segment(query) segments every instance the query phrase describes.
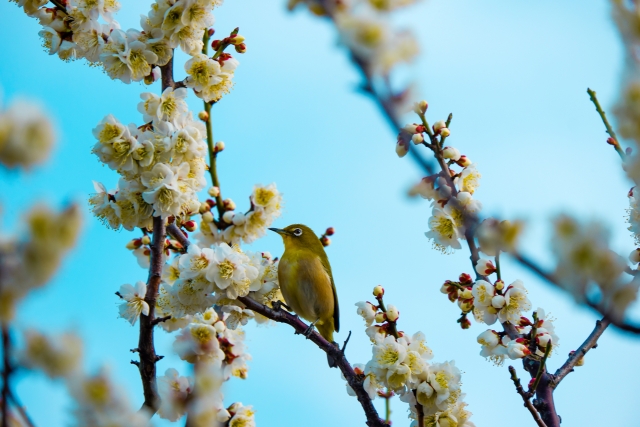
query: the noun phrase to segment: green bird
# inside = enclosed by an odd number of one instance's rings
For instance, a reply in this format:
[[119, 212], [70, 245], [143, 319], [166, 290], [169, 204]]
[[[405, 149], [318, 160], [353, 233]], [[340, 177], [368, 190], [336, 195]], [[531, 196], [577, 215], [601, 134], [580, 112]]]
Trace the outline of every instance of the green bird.
[[[278, 271], [278, 278], [281, 291], [286, 303], [294, 312], [307, 321], [312, 322], [309, 331], [315, 326], [323, 337], [337, 346], [333, 338], [333, 331], [339, 332], [339, 310], [338, 299], [330, 264], [322, 244], [314, 232], [307, 226], [300, 224], [293, 224], [283, 229], [269, 228], [281, 236], [285, 247], [285, 251], [279, 262]], [[328, 357], [329, 366], [336, 367], [336, 362], [332, 357]]]

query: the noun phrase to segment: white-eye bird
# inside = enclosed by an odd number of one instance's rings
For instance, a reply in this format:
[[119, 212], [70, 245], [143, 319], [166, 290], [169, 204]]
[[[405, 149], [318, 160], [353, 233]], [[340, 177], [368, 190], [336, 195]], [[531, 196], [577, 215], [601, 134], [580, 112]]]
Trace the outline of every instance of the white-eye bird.
[[[281, 291], [287, 305], [297, 314], [304, 319], [312, 323], [311, 327], [315, 326], [323, 337], [336, 345], [333, 338], [333, 331], [339, 332], [339, 310], [338, 299], [330, 265], [323, 246], [316, 234], [307, 226], [300, 224], [293, 224], [283, 229], [269, 228], [281, 236], [285, 247], [285, 251], [279, 262], [278, 271], [278, 278]], [[329, 356], [329, 365], [335, 368], [336, 362]]]

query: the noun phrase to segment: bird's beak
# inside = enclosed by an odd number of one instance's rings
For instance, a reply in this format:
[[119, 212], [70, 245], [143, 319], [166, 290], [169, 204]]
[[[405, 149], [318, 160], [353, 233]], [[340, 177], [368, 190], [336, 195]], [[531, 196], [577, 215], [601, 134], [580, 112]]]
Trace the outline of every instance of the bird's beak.
[[285, 230], [283, 229], [273, 228], [268, 228], [268, 229], [277, 233], [278, 234], [282, 235], [286, 235], [290, 234]]

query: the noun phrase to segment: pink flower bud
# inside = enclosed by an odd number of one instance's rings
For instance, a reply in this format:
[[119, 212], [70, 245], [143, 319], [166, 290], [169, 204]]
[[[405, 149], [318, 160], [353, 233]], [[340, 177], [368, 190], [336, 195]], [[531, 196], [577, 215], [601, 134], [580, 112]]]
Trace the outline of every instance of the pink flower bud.
[[480, 275], [487, 276], [497, 271], [491, 260], [485, 259], [479, 259], [477, 264], [476, 265], [476, 270]]
[[470, 160], [466, 157], [468, 156], [462, 155], [456, 163], [460, 166], [462, 167], [466, 167], [472, 164], [471, 160]]
[[327, 236], [331, 236], [334, 235], [335, 231], [336, 230], [332, 227], [330, 227], [326, 229], [325, 233]]
[[464, 285], [471, 285], [473, 284], [473, 280], [470, 275], [466, 273], [462, 273], [459, 277], [459, 282]]
[[183, 224], [183, 225], [186, 230], [190, 232], [192, 232], [196, 230], [197, 228], [197, 224], [195, 221], [191, 220], [187, 221]]

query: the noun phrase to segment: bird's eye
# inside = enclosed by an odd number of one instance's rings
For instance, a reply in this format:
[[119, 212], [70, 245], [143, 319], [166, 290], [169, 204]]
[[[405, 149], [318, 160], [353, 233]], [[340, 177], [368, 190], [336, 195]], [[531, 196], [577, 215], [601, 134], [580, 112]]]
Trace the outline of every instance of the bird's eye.
[[300, 228], [297, 228], [293, 230], [293, 234], [298, 237], [302, 235], [303, 232], [302, 231]]

